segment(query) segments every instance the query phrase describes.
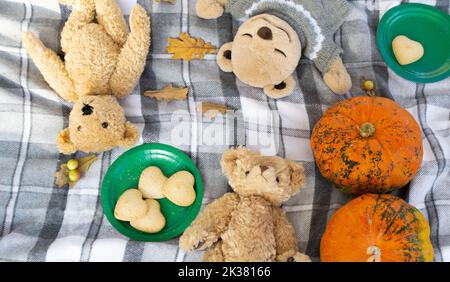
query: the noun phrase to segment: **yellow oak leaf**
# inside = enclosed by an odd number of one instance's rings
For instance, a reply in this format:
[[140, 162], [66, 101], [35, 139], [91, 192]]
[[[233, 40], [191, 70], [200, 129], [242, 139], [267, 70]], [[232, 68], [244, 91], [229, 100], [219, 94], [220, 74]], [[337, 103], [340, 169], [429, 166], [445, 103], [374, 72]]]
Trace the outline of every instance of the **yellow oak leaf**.
[[173, 55], [171, 59], [181, 59], [185, 61], [191, 61], [194, 59], [204, 59], [206, 54], [212, 54], [216, 52], [216, 47], [210, 43], [206, 43], [202, 38], [195, 38], [191, 37], [188, 33], [184, 32], [180, 34], [179, 38], [167, 38], [169, 44], [167, 48], [167, 52]]
[[186, 87], [175, 87], [174, 88], [172, 84], [170, 84], [159, 90], [149, 90], [144, 92], [144, 96], [153, 98], [159, 101], [179, 101], [184, 100], [187, 98], [188, 92], [188, 88]]

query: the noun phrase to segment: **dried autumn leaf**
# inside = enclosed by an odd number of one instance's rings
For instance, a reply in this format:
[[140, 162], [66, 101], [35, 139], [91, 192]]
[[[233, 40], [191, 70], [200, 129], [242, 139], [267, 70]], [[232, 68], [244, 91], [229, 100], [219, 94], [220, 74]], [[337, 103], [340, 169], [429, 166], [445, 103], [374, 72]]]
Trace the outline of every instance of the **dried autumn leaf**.
[[224, 105], [217, 104], [213, 103], [204, 102], [200, 104], [199, 104], [197, 108], [198, 112], [202, 113], [204, 116], [214, 121], [218, 114], [220, 114], [224, 115], [226, 112], [230, 110], [229, 108]]
[[179, 38], [167, 38], [169, 45], [167, 48], [167, 53], [173, 54], [172, 59], [181, 59], [186, 61], [190, 61], [196, 58], [199, 59], [204, 59], [206, 54], [214, 54], [217, 48], [210, 43], [206, 43], [202, 38], [195, 38], [191, 37], [188, 33], [184, 32], [180, 34]]
[[176, 0], [154, 0], [158, 3], [162, 3], [161, 2], [167, 3], [174, 4], [176, 3]]
[[186, 87], [175, 87], [174, 88], [172, 84], [169, 84], [162, 89], [160, 90], [153, 90], [155, 91], [149, 90], [144, 92], [144, 96], [153, 98], [159, 101], [179, 101], [184, 100], [187, 98], [188, 92], [188, 88]]
[[62, 164], [60, 167], [60, 168], [55, 174], [55, 184], [56, 184], [58, 188], [60, 188], [68, 184], [69, 184], [68, 172], [69, 170], [66, 164]]

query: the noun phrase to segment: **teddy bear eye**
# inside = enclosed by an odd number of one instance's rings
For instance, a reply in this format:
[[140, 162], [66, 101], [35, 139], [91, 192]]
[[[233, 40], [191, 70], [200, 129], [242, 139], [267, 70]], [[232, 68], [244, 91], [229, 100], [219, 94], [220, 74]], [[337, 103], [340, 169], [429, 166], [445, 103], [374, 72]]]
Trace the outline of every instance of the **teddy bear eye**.
[[78, 131], [81, 131], [81, 127], [80, 124], [77, 128]]
[[102, 127], [106, 129], [107, 127], [108, 129], [109, 124], [107, 122], [103, 122], [102, 125]]
[[251, 34], [247, 33], [246, 33], [241, 36], [247, 36], [251, 38], [253, 38], [253, 36]]

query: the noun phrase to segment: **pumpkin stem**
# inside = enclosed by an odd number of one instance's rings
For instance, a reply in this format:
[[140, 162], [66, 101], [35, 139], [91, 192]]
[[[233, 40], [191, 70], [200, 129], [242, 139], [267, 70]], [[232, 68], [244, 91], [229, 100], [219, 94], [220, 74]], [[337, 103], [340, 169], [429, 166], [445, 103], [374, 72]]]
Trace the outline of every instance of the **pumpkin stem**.
[[379, 247], [375, 246], [370, 246], [367, 250], [367, 254], [372, 256], [366, 261], [369, 262], [381, 262], [381, 251]]
[[375, 133], [376, 130], [373, 124], [368, 122], [364, 123], [363, 123], [360, 128], [360, 136], [364, 138], [372, 137]]

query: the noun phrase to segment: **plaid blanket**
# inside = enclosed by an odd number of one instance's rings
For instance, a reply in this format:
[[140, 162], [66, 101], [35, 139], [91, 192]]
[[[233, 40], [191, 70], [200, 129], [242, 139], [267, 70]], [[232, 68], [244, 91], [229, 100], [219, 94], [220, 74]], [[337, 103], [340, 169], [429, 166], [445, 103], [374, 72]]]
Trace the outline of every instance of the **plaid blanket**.
[[[331, 215], [351, 198], [342, 194], [322, 177], [315, 166], [309, 143], [310, 131], [326, 109], [344, 97], [333, 95], [324, 84], [320, 75], [310, 61], [303, 59], [297, 70], [298, 86], [293, 96], [277, 101], [267, 98], [262, 91], [247, 86], [236, 80], [235, 75], [219, 71], [213, 55], [189, 63], [171, 59], [165, 50], [168, 37], [177, 37], [180, 32], [189, 32], [192, 36], [201, 37], [217, 46], [230, 41], [239, 24], [226, 15], [216, 20], [207, 21], [195, 17], [194, 0], [177, 0], [175, 5], [157, 3], [151, 0], [138, 0], [152, 16], [152, 45], [146, 68], [138, 85], [132, 95], [121, 101], [129, 120], [138, 125], [142, 132], [141, 142], [158, 142], [171, 144], [185, 151], [195, 161], [203, 176], [205, 188], [205, 204], [229, 191], [227, 181], [221, 172], [219, 161], [223, 150], [236, 145], [245, 145], [269, 155], [275, 154], [305, 163], [307, 182], [305, 188], [283, 206], [297, 232], [300, 249], [319, 261], [319, 245], [321, 236]], [[202, 257], [200, 252], [184, 253], [179, 249], [177, 239], [162, 243], [148, 243], [132, 241], [115, 231], [103, 215], [99, 193], [102, 179], [110, 165], [125, 150], [117, 149], [102, 154], [74, 189], [57, 189], [54, 184], [54, 174], [60, 164], [71, 158], [58, 153], [55, 142], [58, 132], [67, 125], [71, 105], [64, 102], [49, 88], [23, 48], [20, 33], [27, 30], [36, 33], [46, 45], [55, 50], [59, 50], [60, 31], [70, 12], [67, 7], [59, 5], [57, 1], [19, 0], [0, 0], [0, 260], [7, 261], [198, 261]], [[450, 261], [450, 79], [434, 84], [414, 84], [399, 77], [387, 67], [377, 50], [375, 35], [380, 18], [388, 9], [405, 1], [383, 0], [351, 1], [352, 12], [334, 39], [345, 51], [343, 59], [354, 81], [351, 96], [365, 95], [359, 87], [361, 77], [373, 80], [377, 86], [377, 95], [394, 99], [414, 116], [423, 129], [424, 163], [416, 178], [398, 194], [419, 209], [429, 220], [436, 261]], [[189, 100], [179, 102], [157, 102], [140, 94], [145, 90], [161, 88], [170, 83], [190, 88]], [[218, 118], [213, 122], [200, 116], [196, 109], [198, 103], [203, 101], [224, 104], [236, 111], [232, 114]], [[424, 0], [418, 1], [435, 6], [448, 13], [450, 0]], [[121, 5], [126, 15], [136, 0], [121, 0]], [[265, 118], [255, 118], [254, 112], [263, 112]]]

